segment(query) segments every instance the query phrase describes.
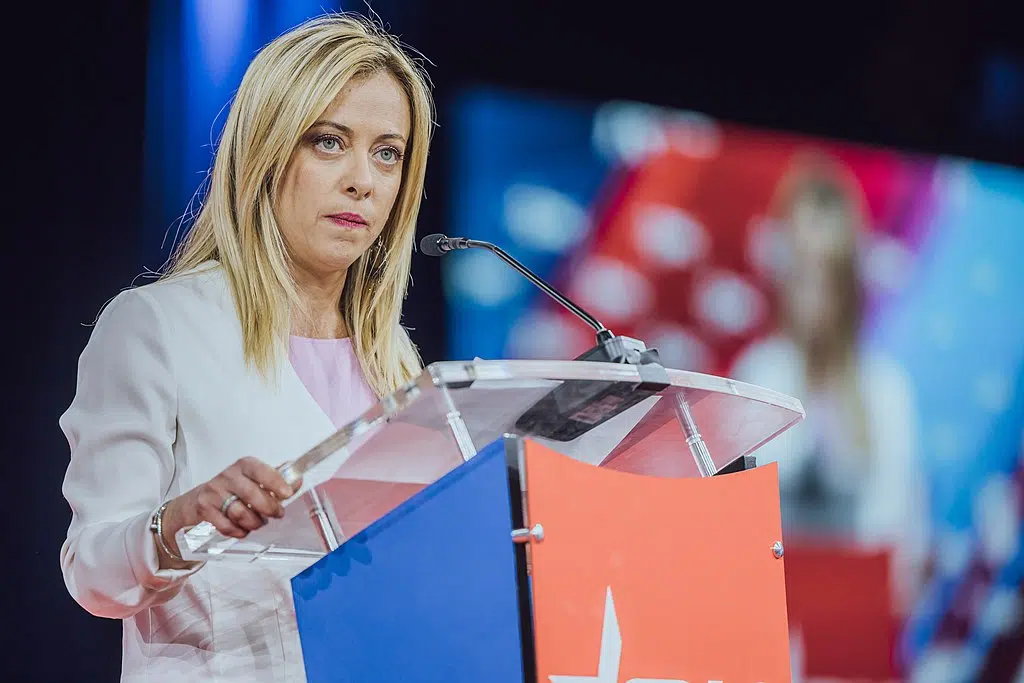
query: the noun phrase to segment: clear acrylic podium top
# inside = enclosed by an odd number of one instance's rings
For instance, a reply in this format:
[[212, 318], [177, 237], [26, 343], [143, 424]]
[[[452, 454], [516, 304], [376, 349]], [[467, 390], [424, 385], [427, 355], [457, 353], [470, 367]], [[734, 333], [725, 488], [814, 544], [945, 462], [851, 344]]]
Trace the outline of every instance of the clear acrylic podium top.
[[648, 476], [671, 477], [711, 476], [785, 431], [805, 416], [799, 400], [770, 390], [721, 377], [671, 369], [653, 376], [637, 365], [578, 361], [478, 361], [430, 364], [415, 381], [401, 388], [305, 454], [282, 454], [282, 472], [304, 478], [300, 491], [285, 503], [286, 515], [241, 539], [223, 537], [208, 522], [178, 533], [178, 546], [187, 558], [214, 561], [290, 561], [302, 569], [474, 455], [480, 449], [506, 434], [528, 437], [570, 457], [595, 465]]

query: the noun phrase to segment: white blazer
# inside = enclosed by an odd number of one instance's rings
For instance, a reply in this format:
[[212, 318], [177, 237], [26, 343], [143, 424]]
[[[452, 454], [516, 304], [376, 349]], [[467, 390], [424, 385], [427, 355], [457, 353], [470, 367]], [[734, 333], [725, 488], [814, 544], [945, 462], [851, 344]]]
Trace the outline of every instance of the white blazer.
[[181, 279], [157, 282], [122, 292], [104, 309], [80, 358], [76, 396], [59, 422], [72, 450], [63, 490], [74, 514], [60, 555], [65, 584], [76, 601], [94, 615], [123, 620], [122, 682], [305, 681], [289, 580], [296, 567], [259, 565], [225, 566], [212, 562], [191, 570], [159, 570], [155, 542], [148, 528], [151, 515], [162, 503], [215, 476], [240, 457], [253, 456], [275, 466], [301, 453], [335, 431], [332, 422], [305, 389], [286, 357], [278, 365], [277, 386], [267, 383], [244, 363], [240, 325], [222, 268], [212, 261]]

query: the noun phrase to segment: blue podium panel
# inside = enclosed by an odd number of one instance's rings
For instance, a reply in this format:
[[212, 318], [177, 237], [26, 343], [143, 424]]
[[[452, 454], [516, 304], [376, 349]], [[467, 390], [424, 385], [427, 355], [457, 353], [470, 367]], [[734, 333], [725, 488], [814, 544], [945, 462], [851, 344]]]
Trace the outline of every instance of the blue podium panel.
[[469, 461], [413, 497], [291, 580], [307, 678], [310, 683], [384, 681], [456, 683], [523, 683], [514, 549], [511, 540], [512, 520], [504, 444], [499, 439]]

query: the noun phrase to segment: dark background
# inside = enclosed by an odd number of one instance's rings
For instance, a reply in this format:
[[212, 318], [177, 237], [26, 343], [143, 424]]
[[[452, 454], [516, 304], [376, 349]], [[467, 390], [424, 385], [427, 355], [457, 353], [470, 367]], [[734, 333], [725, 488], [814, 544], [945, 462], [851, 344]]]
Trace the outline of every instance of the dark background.
[[[1024, 116], [1005, 114], [992, 64], [1022, 64], [1021, 11], [998, 1], [966, 3], [882, 0], [816, 4], [720, 3], [716, 9], [691, 3], [623, 3], [598, 12], [594, 2], [390, 2], [372, 5], [393, 30], [431, 59], [440, 121], [430, 168], [420, 232], [445, 230], [446, 137], [452, 97], [466, 85], [496, 85], [588, 99], [622, 98], [699, 111], [734, 122], [875, 143], [906, 150], [959, 155], [1024, 166]], [[2, 269], [9, 324], [2, 452], [9, 468], [4, 480], [9, 496], [5, 551], [6, 681], [118, 680], [120, 623], [91, 618], [68, 597], [57, 559], [70, 514], [60, 490], [69, 450], [56, 421], [73, 397], [77, 359], [99, 307], [142, 271], [143, 147], [148, 2], [56, 3], [6, 10], [5, 149], [7, 215]], [[417, 258], [406, 319], [427, 363], [446, 356], [438, 261]]]

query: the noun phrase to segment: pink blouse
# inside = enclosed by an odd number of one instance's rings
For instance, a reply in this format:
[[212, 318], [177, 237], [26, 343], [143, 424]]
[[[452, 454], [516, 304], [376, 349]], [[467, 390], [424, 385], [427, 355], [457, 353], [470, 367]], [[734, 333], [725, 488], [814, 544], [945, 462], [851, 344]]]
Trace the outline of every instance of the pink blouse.
[[320, 339], [292, 336], [289, 341], [289, 356], [292, 366], [312, 397], [337, 428], [346, 425], [376, 403], [377, 397], [366, 381], [350, 339]]

